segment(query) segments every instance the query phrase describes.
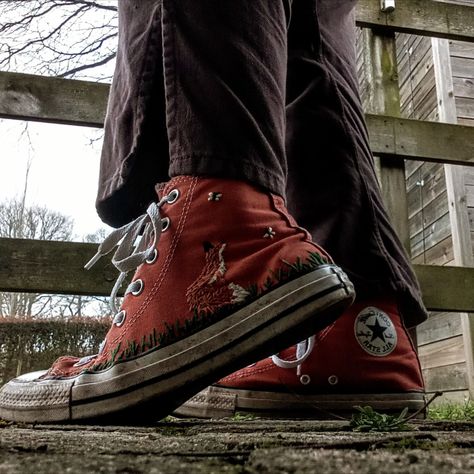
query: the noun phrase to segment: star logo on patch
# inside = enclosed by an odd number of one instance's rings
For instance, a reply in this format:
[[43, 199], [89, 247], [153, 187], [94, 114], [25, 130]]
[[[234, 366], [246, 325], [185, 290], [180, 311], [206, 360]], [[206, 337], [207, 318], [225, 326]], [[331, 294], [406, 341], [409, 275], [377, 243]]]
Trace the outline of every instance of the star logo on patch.
[[367, 307], [358, 314], [354, 324], [354, 330], [355, 336], [360, 346], [368, 353], [372, 355], [381, 357], [389, 355], [395, 348], [397, 344], [397, 333], [394, 325], [388, 314], [375, 307]]

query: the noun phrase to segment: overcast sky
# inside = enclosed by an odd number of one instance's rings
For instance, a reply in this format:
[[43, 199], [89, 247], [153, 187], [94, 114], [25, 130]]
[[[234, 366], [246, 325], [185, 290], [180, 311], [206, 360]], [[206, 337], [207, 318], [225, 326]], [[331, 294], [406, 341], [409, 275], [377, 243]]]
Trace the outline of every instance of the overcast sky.
[[[105, 226], [96, 215], [95, 207], [101, 144], [101, 131], [93, 128], [28, 122], [28, 137], [24, 133], [26, 122], [11, 120], [0, 120], [0, 201], [21, 196], [24, 188], [27, 163], [31, 163], [26, 204], [41, 204], [74, 218], [75, 240], [82, 240], [83, 236]], [[75, 18], [59, 36], [50, 40], [50, 45], [64, 51], [77, 51], [95, 35], [107, 35], [116, 31], [117, 18], [114, 12], [90, 9]], [[33, 74], [54, 75], [58, 66], [53, 51], [40, 46], [38, 50], [29, 48], [9, 61], [7, 70]], [[0, 50], [4, 56], [7, 47], [22, 46], [27, 39], [54, 27], [67, 15], [78, 6], [73, 6], [55, 10], [32, 22], [25, 34], [3, 32], [0, 36]], [[111, 61], [104, 66], [80, 72], [76, 78], [87, 80], [100, 79], [109, 82], [115, 65]], [[17, 21], [27, 15], [32, 4], [18, 2], [3, 12], [0, 23]], [[116, 40], [112, 39], [102, 45], [106, 52], [116, 49]], [[114, 5], [118, 0], [99, 0], [104, 4]]]
[[83, 235], [94, 232], [101, 227], [106, 227], [96, 215], [94, 204], [97, 186], [101, 141], [90, 144], [91, 139], [98, 138], [101, 131], [91, 128], [28, 122], [29, 139], [24, 133], [25, 122], [9, 120], [0, 120], [1, 149], [0, 170], [0, 201], [22, 195], [25, 181], [25, 173], [29, 158], [31, 162], [26, 204], [41, 204], [72, 217], [75, 223], [76, 240], [81, 240]]

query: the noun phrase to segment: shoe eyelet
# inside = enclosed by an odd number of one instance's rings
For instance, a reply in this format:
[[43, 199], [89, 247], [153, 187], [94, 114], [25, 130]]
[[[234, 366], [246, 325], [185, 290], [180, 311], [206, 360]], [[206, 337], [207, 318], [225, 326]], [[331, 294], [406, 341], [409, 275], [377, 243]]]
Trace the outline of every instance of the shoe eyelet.
[[331, 385], [336, 385], [338, 382], [339, 381], [337, 376], [335, 375], [331, 375], [328, 379], [328, 383]]
[[171, 222], [169, 218], [167, 217], [166, 217], [162, 219], [162, 232], [163, 232], [167, 231], [169, 227]]
[[157, 260], [158, 256], [158, 252], [156, 248], [153, 250], [153, 254], [147, 259], [144, 261], [148, 264], [152, 264]]
[[123, 310], [122, 310], [116, 314], [113, 319], [113, 324], [117, 327], [118, 327], [122, 326], [125, 321], [126, 317], [126, 312]]
[[306, 374], [304, 374], [300, 376], [300, 380], [301, 384], [306, 385], [308, 385], [311, 381], [311, 377], [308, 375]]
[[132, 290], [131, 293], [133, 296], [137, 296], [141, 294], [144, 288], [144, 284], [143, 280], [139, 279], [138, 279], [133, 282], [132, 281], [132, 285], [138, 286], [136, 290]]
[[80, 367], [87, 364], [88, 363], [95, 358], [96, 358], [96, 355], [89, 355], [91, 356], [87, 356], [83, 357], [72, 366], [75, 367]]
[[168, 204], [172, 204], [176, 202], [178, 199], [180, 195], [180, 193], [178, 189], [173, 189], [168, 195], [166, 201]]

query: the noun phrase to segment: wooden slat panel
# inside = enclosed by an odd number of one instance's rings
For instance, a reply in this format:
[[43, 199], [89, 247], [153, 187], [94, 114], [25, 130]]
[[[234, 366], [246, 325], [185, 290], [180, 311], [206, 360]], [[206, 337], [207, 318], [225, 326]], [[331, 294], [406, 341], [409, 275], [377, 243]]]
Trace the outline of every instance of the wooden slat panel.
[[468, 385], [466, 374], [466, 367], [464, 363], [451, 365], [442, 367], [423, 370], [423, 374], [425, 381], [427, 392], [454, 390], [463, 390], [467, 389]]
[[449, 213], [447, 197], [445, 191], [435, 199], [430, 201], [419, 211], [410, 216], [410, 234], [412, 237], [428, 228], [439, 219], [441, 219], [445, 214]]
[[464, 344], [462, 334], [454, 337], [429, 344], [419, 347], [418, 353], [421, 365], [423, 369], [438, 367], [466, 362], [465, 361]]
[[454, 260], [452, 241], [451, 235], [445, 239], [435, 245], [429, 249], [425, 252], [412, 259], [412, 263], [417, 264], [442, 265], [447, 265], [451, 264]]
[[397, 0], [395, 11], [388, 14], [380, 11], [380, 0], [359, 0], [357, 8], [357, 24], [362, 27], [375, 28], [384, 31], [394, 31], [465, 41], [474, 41], [474, 8], [470, 6], [452, 4], [430, 0]]
[[452, 57], [470, 58], [474, 60], [474, 47], [472, 44], [463, 42], [455, 41], [450, 41], [450, 53]]
[[[438, 163], [423, 163], [407, 180], [406, 184], [408, 192], [409, 216], [412, 217], [424, 207], [428, 205], [433, 201], [437, 199], [446, 191], [446, 187], [444, 169], [442, 165]], [[407, 163], [420, 163], [415, 161]]]
[[[474, 97], [474, 80], [471, 78], [457, 77], [459, 78], [453, 77], [454, 88], [454, 92], [456, 97], [470, 98]], [[474, 76], [474, 61], [473, 59], [472, 71], [471, 76]]]
[[451, 338], [455, 336], [460, 336], [462, 332], [461, 318], [459, 314], [453, 313], [437, 313], [430, 315], [429, 319], [417, 327], [417, 337], [418, 347], [442, 340]]
[[414, 258], [435, 246], [440, 242], [444, 240], [451, 235], [449, 213], [446, 213], [424, 229], [423, 231], [411, 237], [410, 241], [412, 254]]
[[[117, 273], [105, 257], [89, 271], [84, 271], [83, 266], [95, 252], [97, 244], [44, 241], [0, 238], [0, 291], [24, 291], [46, 293], [104, 295], [109, 294]], [[416, 265], [415, 270], [419, 277], [426, 304], [430, 310], [445, 311], [474, 311], [474, 269]]]

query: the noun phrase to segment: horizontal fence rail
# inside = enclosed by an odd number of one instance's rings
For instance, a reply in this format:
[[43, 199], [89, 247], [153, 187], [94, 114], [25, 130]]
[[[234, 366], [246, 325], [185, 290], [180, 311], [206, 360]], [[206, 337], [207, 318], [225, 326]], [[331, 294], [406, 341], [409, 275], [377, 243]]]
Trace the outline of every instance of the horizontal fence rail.
[[[94, 295], [99, 296], [109, 295], [118, 273], [105, 257], [89, 271], [84, 270], [83, 265], [96, 253], [97, 244], [66, 242], [61, 242], [0, 238], [0, 291], [19, 291], [45, 293]], [[428, 309], [439, 311], [457, 311], [474, 312], [474, 269], [458, 267], [443, 267], [424, 265], [414, 265], [422, 288], [424, 301]]]
[[[16, 73], [0, 72], [0, 117], [7, 118], [76, 125], [102, 127], [105, 115], [109, 86], [105, 84]], [[474, 127], [406, 119], [368, 114], [367, 119], [372, 151], [380, 157], [395, 156], [404, 159], [431, 161], [453, 164], [474, 165]]]
[[394, 31], [419, 35], [465, 41], [474, 42], [474, 10], [473, 6], [448, 3], [433, 0], [396, 0], [396, 9], [391, 13], [383, 13], [380, 8], [380, 0], [358, 0], [356, 19], [358, 26], [375, 29], [381, 32], [390, 33]]
[[51, 123], [97, 127], [103, 126], [109, 90], [109, 85], [91, 82], [8, 72], [0, 72], [0, 117], [4, 118], [35, 121]]

